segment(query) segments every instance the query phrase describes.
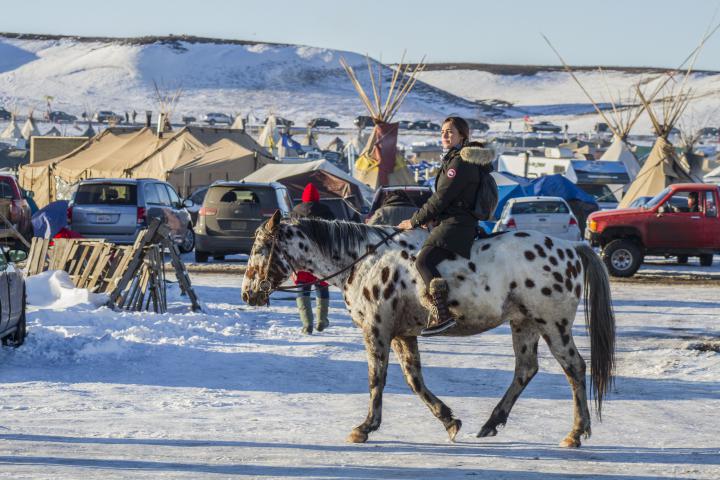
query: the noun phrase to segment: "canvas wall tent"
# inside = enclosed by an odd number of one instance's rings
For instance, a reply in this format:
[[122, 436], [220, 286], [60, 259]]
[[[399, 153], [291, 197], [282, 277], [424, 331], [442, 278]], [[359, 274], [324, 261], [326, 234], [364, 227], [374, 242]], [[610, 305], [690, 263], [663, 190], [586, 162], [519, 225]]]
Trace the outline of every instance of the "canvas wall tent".
[[[20, 170], [20, 179], [22, 187], [34, 191], [36, 201], [40, 206], [58, 198], [58, 191], [62, 191], [62, 186], [71, 184], [86, 178], [154, 178], [166, 180], [170, 171], [185, 161], [190, 161], [209, 146], [224, 138], [234, 141], [236, 139], [250, 145], [257, 145], [244, 132], [226, 129], [208, 129], [188, 127], [159, 136], [151, 129], [146, 127], [139, 130], [107, 129], [70, 153], [59, 157], [25, 166]], [[257, 157], [266, 161], [271, 160], [265, 152], [258, 152]], [[183, 190], [183, 184], [176, 184], [175, 187]]]
[[198, 153], [183, 155], [172, 169], [168, 172], [167, 181], [173, 185], [182, 196], [187, 196], [197, 188], [208, 185], [217, 180], [240, 180], [267, 164], [276, 162], [264, 156], [260, 156], [228, 139], [222, 139], [217, 142], [205, 148]]
[[351, 204], [355, 210], [360, 210], [366, 205], [366, 201], [372, 197], [372, 192], [365, 186], [326, 160], [319, 160], [295, 164], [270, 164], [263, 167], [243, 179], [248, 182], [269, 182], [276, 181], [285, 185], [289, 189], [292, 199], [298, 202], [306, 185], [311, 182], [318, 188], [321, 198], [342, 198]]
[[53, 136], [58, 137], [62, 136], [62, 133], [58, 130], [56, 126], [52, 126], [52, 128], [45, 133], [44, 136]]

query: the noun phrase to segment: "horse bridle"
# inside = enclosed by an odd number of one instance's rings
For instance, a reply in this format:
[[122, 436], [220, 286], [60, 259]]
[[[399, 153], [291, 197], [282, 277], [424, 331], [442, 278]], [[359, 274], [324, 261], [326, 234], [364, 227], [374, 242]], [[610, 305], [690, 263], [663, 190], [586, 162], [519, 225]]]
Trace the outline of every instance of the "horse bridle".
[[[377, 248], [386, 243], [394, 237], [405, 230], [395, 230], [393, 233], [383, 237], [381, 241], [367, 248], [367, 251], [348, 265], [340, 270], [332, 274], [309, 283], [304, 283], [300, 285], [285, 287], [280, 286], [273, 288], [269, 273], [273, 258], [276, 248], [278, 237], [276, 233], [268, 233], [272, 241], [266, 267], [263, 272], [263, 276], [258, 285], [260, 292], [267, 298], [273, 291], [296, 292], [303, 292], [308, 286], [312, 287], [331, 279], [339, 275], [352, 268], [368, 256], [376, 252]], [[284, 260], [292, 270], [297, 277], [297, 272], [288, 258], [284, 250], [281, 250]]]

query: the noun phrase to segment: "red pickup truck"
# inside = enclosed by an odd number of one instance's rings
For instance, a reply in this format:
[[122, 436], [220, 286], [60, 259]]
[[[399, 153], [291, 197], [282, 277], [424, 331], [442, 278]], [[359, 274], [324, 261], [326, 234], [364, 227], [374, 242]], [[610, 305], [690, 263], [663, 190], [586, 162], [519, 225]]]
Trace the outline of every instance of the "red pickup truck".
[[[32, 238], [31, 210], [20, 189], [15, 178], [10, 175], [0, 174], [0, 213], [4, 216], [7, 221], [11, 223], [16, 230], [27, 239]], [[0, 244], [15, 245], [19, 248], [24, 247], [19, 242], [15, 234], [1, 218], [0, 220]]]
[[630, 277], [639, 269], [645, 255], [677, 256], [678, 263], [686, 263], [689, 256], [699, 256], [701, 266], [712, 266], [714, 253], [720, 253], [720, 220], [718, 213], [720, 191], [717, 185], [693, 183], [671, 185], [648, 201], [642, 207], [595, 212], [588, 217], [585, 238], [594, 246], [599, 246], [602, 251], [601, 256], [611, 275], [619, 277]]

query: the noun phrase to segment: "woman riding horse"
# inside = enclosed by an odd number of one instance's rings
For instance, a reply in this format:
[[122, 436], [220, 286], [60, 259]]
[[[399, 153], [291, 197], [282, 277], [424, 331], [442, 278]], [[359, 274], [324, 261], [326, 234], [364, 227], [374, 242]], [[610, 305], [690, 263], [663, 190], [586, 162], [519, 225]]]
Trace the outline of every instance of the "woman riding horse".
[[470, 131], [467, 122], [459, 117], [449, 117], [442, 123], [441, 138], [443, 148], [448, 150], [442, 161], [442, 165], [436, 176], [436, 191], [420, 210], [413, 215], [411, 219], [402, 221], [397, 227], [406, 230], [428, 225], [435, 225], [417, 257], [416, 266], [423, 280], [432, 304], [426, 327], [420, 335], [426, 336], [437, 335], [454, 327], [458, 322], [448, 308], [448, 284], [438, 271], [437, 265], [443, 261], [453, 259], [458, 255], [469, 259], [472, 246], [477, 233], [477, 219], [474, 210], [479, 188], [497, 188], [482, 181], [482, 175], [489, 175], [493, 156], [492, 150], [482, 148], [481, 144], [469, 142]]

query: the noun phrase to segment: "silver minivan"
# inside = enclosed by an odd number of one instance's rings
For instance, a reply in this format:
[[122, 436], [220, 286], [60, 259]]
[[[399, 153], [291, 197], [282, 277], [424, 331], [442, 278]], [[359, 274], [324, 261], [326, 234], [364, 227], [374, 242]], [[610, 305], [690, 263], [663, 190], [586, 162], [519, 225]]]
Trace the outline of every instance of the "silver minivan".
[[27, 258], [27, 254], [21, 250], [7, 250], [0, 246], [0, 337], [2, 344], [16, 347], [22, 345], [26, 336], [26, 297], [25, 280], [23, 272], [15, 266], [15, 262], [21, 262]]
[[137, 233], [155, 218], [160, 218], [171, 230], [171, 236], [182, 252], [186, 253], [193, 250], [195, 241], [190, 215], [185, 207], [193, 205], [190, 200], [181, 201], [173, 187], [168, 183], [154, 179], [119, 179], [92, 179], [79, 182], [74, 191], [73, 196], [68, 208], [68, 227], [86, 238], [101, 238], [117, 244], [132, 244], [135, 240]]

